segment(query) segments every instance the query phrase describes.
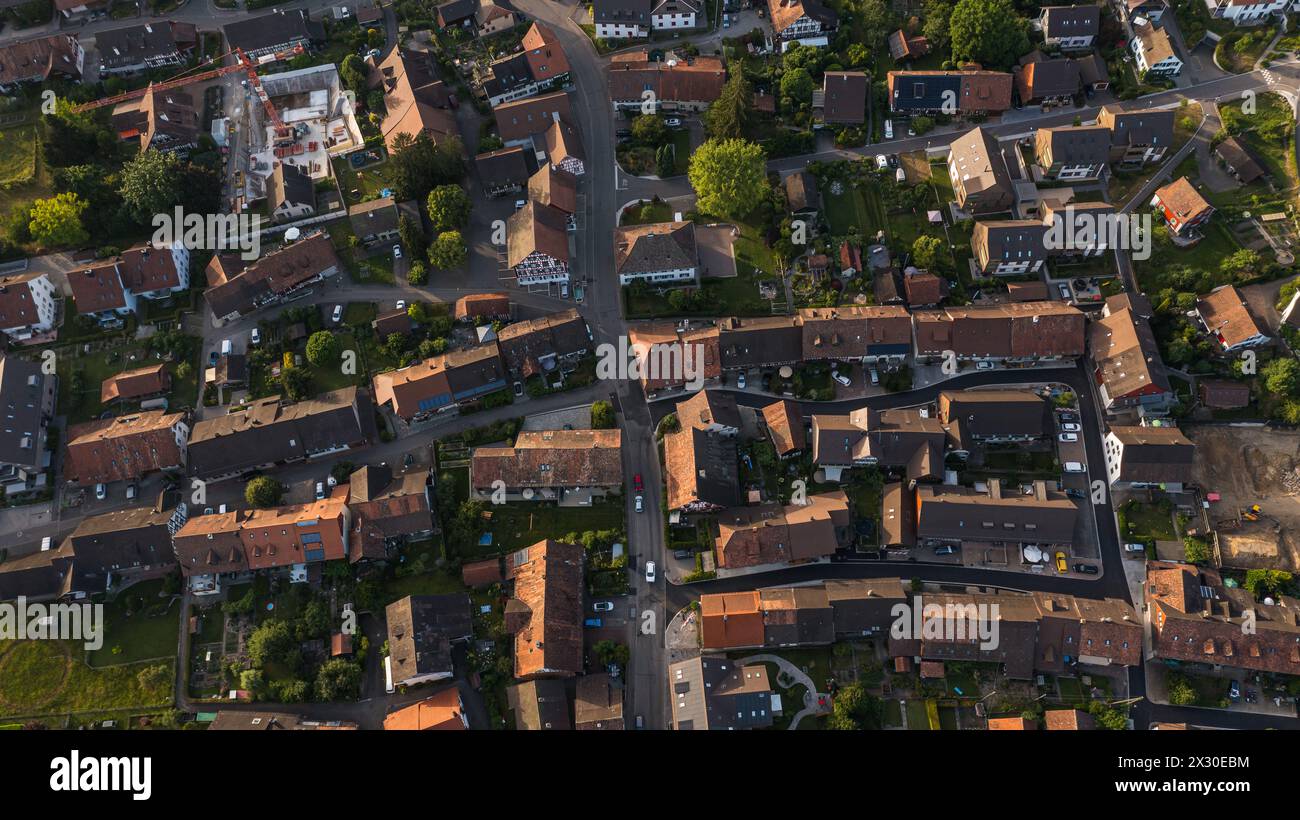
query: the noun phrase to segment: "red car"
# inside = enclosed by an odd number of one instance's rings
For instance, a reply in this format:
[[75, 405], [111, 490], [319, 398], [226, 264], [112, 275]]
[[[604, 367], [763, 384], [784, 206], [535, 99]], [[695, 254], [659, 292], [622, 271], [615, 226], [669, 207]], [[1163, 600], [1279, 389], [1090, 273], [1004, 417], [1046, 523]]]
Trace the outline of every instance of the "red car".
[[634, 475], [633, 480], [634, 490], [638, 492], [643, 491], [642, 477], [640, 473]]

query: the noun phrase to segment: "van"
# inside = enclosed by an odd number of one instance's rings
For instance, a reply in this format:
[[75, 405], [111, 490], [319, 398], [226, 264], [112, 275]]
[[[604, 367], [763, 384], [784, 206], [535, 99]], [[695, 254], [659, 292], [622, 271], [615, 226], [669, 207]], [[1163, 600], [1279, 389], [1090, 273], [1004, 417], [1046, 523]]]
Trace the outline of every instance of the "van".
[[1064, 470], [1068, 473], [1082, 473], [1085, 469], [1083, 464], [1079, 462], [1071, 461], [1064, 464]]
[[893, 139], [894, 133], [893, 128], [892, 119], [886, 119], [884, 123], [884, 133], [886, 139]]
[[222, 342], [220, 352], [222, 356], [228, 356], [231, 352], [232, 347], [230, 339], [224, 339]]
[[42, 539], [41, 548], [42, 552], [51, 550], [53, 545], [53, 541], [52, 537], [47, 536]]
[[895, 175], [895, 179], [898, 184], [905, 184], [907, 180], [905, 170], [901, 167], [896, 170]]

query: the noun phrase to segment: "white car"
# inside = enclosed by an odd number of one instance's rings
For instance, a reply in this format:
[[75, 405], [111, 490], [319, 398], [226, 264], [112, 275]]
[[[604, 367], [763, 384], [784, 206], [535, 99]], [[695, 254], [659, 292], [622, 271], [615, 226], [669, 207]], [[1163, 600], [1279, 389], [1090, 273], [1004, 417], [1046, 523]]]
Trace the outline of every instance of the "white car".
[[398, 300], [395, 305], [395, 310], [405, 310], [407, 306], [405, 300]]
[[598, 612], [611, 612], [614, 607], [614, 603], [607, 601], [597, 602], [593, 604], [593, 611]]
[[1070, 461], [1064, 464], [1064, 471], [1068, 473], [1081, 473], [1085, 471], [1085, 467], [1083, 463]]
[[256, 327], [251, 330], [250, 336], [250, 340], [252, 345], [256, 345], [260, 344], [260, 330]]
[[526, 200], [516, 200], [514, 206], [515, 210], [519, 210], [526, 206]]
[[647, 561], [645, 568], [646, 583], [654, 583], [656, 578], [656, 564], [652, 561]]
[[838, 372], [833, 372], [832, 376], [834, 380], [843, 386], [847, 387], [851, 386], [851, 380], [846, 376]]
[[105, 500], [107, 493], [106, 488], [106, 484], [102, 483], [97, 483], [95, 486], [95, 496], [97, 500]]
[[1081, 426], [1076, 423], [1064, 423], [1061, 425], [1061, 429], [1066, 432], [1073, 432], [1077, 433], [1081, 430]]
[[316, 500], [320, 500], [324, 499], [326, 495], [323, 482], [318, 481], [315, 485], [315, 496]]
[[1129, 552], [1146, 552], [1146, 546], [1141, 543], [1124, 543], [1124, 549]]
[[334, 307], [332, 314], [332, 321], [336, 323], [340, 322], [342, 318], [343, 312], [343, 307], [341, 304]]
[[402, 254], [400, 245], [393, 245], [393, 255], [396, 260], [402, 258]]
[[894, 133], [892, 119], [886, 119], [884, 123], [884, 134], [886, 139], [893, 139]]
[[976, 370], [991, 370], [995, 367], [993, 363], [989, 361], [979, 361], [976, 365]]
[[637, 513], [640, 513], [644, 511], [644, 501], [642, 495], [635, 496], [635, 501], [634, 508]]
[[682, 124], [682, 119], [674, 117], [670, 117], [665, 120], [665, 126], [672, 128], [680, 127]]
[[889, 166], [887, 155], [882, 154], [878, 154], [875, 159], [878, 170], [887, 170]]
[[740, 389], [745, 389], [747, 382], [745, 373], [741, 372], [737, 378], [737, 387]]
[[1071, 443], [1076, 442], [1080, 439], [1077, 433], [1061, 433], [1058, 439], [1062, 442]]

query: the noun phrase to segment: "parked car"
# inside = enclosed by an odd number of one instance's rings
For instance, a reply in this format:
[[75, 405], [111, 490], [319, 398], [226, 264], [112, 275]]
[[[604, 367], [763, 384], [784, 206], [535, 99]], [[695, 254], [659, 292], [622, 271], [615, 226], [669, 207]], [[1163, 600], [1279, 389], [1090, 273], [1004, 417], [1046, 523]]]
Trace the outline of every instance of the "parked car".
[[334, 307], [332, 314], [332, 321], [336, 323], [340, 322], [342, 318], [343, 312], [343, 306], [340, 304]]
[[394, 245], [392, 249], [394, 258], [398, 259], [402, 258], [402, 254], [400, 245]]
[[404, 300], [398, 300], [395, 304], [395, 310], [404, 310], [408, 307]]
[[635, 727], [639, 730], [644, 728], [644, 720], [642, 715], [637, 715], [635, 719]]
[[737, 378], [737, 387], [740, 389], [744, 389], [746, 386], [746, 376], [744, 372], [741, 372]]
[[514, 392], [516, 397], [521, 397], [524, 392], [524, 386], [522, 382], [515, 381], [514, 384]]
[[992, 370], [995, 366], [993, 362], [989, 361], [979, 361], [976, 365], [976, 370]]
[[1068, 473], [1081, 473], [1085, 471], [1085, 467], [1082, 463], [1074, 461], [1069, 461], [1064, 464], [1064, 471]]
[[614, 603], [607, 601], [593, 603], [593, 611], [598, 612], [611, 612], [614, 607]]
[[880, 380], [878, 370], [874, 367], [869, 370], [869, 373], [872, 386], [878, 385]]
[[674, 551], [674, 557], [679, 560], [690, 560], [694, 554], [692, 550], [681, 549]]
[[1098, 569], [1096, 566], [1089, 564], [1078, 563], [1074, 565], [1074, 571], [1085, 574], [1094, 575], [1098, 574]]
[[1239, 680], [1231, 680], [1228, 694], [1230, 699], [1234, 701], [1239, 700], [1241, 696], [1241, 688]]
[[631, 139], [633, 136], [633, 132], [628, 129], [621, 129], [616, 131], [616, 137], [619, 139]]
[[1071, 443], [1076, 442], [1080, 439], [1077, 433], [1062, 433], [1058, 436], [1060, 441], [1066, 443]]
[[133, 500], [137, 497], [139, 488], [137, 482], [131, 482], [126, 486], [125, 496], [127, 500]]
[[600, 628], [602, 625], [602, 619], [598, 618], [589, 618], [584, 620], [584, 626], [587, 628]]
[[1061, 429], [1066, 432], [1078, 432], [1081, 430], [1081, 426], [1077, 423], [1064, 423], [1061, 425]]
[[521, 209], [525, 206], [527, 201], [522, 199], [520, 200], [516, 200], [514, 204], [514, 208], [516, 211]]
[[884, 128], [885, 139], [893, 139], [894, 135], [892, 119], [885, 119]]
[[1078, 416], [1072, 412], [1066, 411], [1061, 411], [1058, 419], [1062, 422], [1078, 422]]
[[896, 169], [899, 168], [899, 160], [897, 155], [892, 154], [887, 157], [889, 166]]
[[644, 503], [642, 495], [639, 494], [635, 496], [635, 503], [634, 508], [637, 513], [642, 513], [644, 510]]
[[641, 473], [636, 473], [633, 478], [633, 486], [635, 491], [639, 493], [643, 491], [643, 481]]
[[1064, 283], [1060, 283], [1058, 286], [1058, 290], [1062, 299], [1067, 301], [1072, 297], [1068, 285]]
[[647, 583], [654, 583], [656, 579], [656, 566], [654, 561], [647, 561], [645, 568], [645, 577]]
[[214, 349], [215, 350], [210, 351], [209, 362], [209, 366], [215, 367], [218, 361], [219, 357], [218, 351]]
[[1124, 543], [1124, 549], [1129, 552], [1146, 552], [1146, 546], [1141, 543]]
[[670, 117], [665, 120], [665, 126], [672, 128], [680, 127], [682, 124], [682, 119], [675, 117]]
[[261, 340], [259, 328], [254, 327], [250, 334], [250, 340], [251, 344], [255, 346], [259, 344]]
[[95, 492], [95, 496], [97, 500], [104, 500], [107, 495], [106, 484], [102, 483], [97, 483], [94, 488]]
[[908, 131], [908, 136], [910, 137], [914, 137], [916, 136], [916, 132], [914, 128], [909, 126]]
[[843, 386], [847, 387], [851, 386], [851, 381], [849, 377], [836, 371], [831, 374], [834, 380]]
[[318, 481], [315, 485], [315, 496], [316, 500], [320, 500], [324, 499], [326, 495], [323, 482]]
[[885, 154], [878, 154], [875, 159], [877, 168], [879, 170], [887, 170], [889, 166], [888, 160]]
[[936, 547], [934, 550], [935, 554], [942, 556], [951, 555], [955, 553], [955, 547], [948, 545]]
[[1055, 552], [1055, 564], [1058, 572], [1064, 573], [1068, 571], [1068, 564], [1066, 558], [1066, 554], [1062, 551]]

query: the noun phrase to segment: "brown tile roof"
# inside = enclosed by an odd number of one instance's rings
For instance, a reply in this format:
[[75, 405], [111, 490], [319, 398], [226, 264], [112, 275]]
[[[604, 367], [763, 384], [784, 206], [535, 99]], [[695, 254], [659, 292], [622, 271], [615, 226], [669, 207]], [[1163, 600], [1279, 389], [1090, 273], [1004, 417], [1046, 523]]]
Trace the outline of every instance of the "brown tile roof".
[[719, 568], [738, 569], [768, 564], [804, 561], [831, 556], [840, 547], [836, 529], [848, 526], [850, 522], [847, 498], [843, 490], [807, 496], [807, 505], [794, 504], [781, 507], [776, 505], [728, 510], [718, 516], [719, 534], [715, 546]]
[[637, 274], [699, 267], [694, 223], [674, 221], [615, 228], [614, 237], [615, 253], [614, 266], [615, 272], [621, 274]]
[[848, 305], [834, 308], [800, 308], [794, 321], [800, 329], [803, 360], [850, 358], [889, 352], [900, 352], [911, 343], [911, 321], [906, 309], [897, 305], [871, 306]]
[[683, 427], [697, 427], [705, 430], [714, 425], [739, 429], [742, 422], [735, 398], [731, 394], [722, 391], [705, 389], [695, 393], [685, 400], [677, 403], [675, 411], [679, 422]]
[[825, 26], [834, 27], [837, 21], [836, 13], [815, 0], [767, 0], [767, 5], [774, 31], [778, 34], [783, 32], [802, 17], [808, 16], [820, 22]]
[[1154, 65], [1166, 59], [1177, 56], [1170, 37], [1163, 28], [1157, 28], [1148, 22], [1143, 25], [1133, 24], [1133, 35], [1141, 41], [1144, 47], [1145, 57], [1148, 65]]
[[486, 587], [504, 580], [501, 557], [498, 557], [464, 564], [462, 568], [462, 582], [467, 586], [473, 588]]
[[305, 562], [307, 550], [320, 550], [323, 560], [340, 560], [346, 558], [347, 487], [339, 485], [328, 498], [304, 504], [254, 510], [245, 510], [192, 517], [173, 537], [173, 544], [184, 574], [189, 575], [275, 568]]
[[1048, 490], [1039, 483], [1036, 494], [1025, 496], [1009, 489], [1004, 493], [996, 481], [990, 481], [987, 493], [963, 487], [918, 485], [916, 493], [918, 539], [935, 539], [988, 542], [1066, 544], [1073, 543], [1075, 526], [1079, 513], [1077, 504], [1063, 493]]
[[454, 404], [460, 400], [456, 396], [504, 379], [504, 372], [496, 343], [486, 345], [436, 356], [399, 370], [377, 374], [373, 381], [375, 402], [379, 405], [391, 404], [394, 412], [402, 418], [409, 419], [430, 408], [421, 403], [434, 402], [439, 406]]
[[1171, 211], [1184, 222], [1190, 222], [1208, 209], [1212, 207], [1192, 185], [1185, 176], [1180, 178], [1158, 189], [1155, 194], [1163, 206]]
[[1108, 431], [1124, 446], [1118, 473], [1113, 473], [1113, 480], [1128, 482], [1190, 482], [1195, 454], [1195, 445], [1175, 427], [1115, 426]]
[[927, 38], [923, 36], [909, 37], [900, 29], [891, 34], [888, 39], [888, 44], [891, 56], [894, 60], [898, 62], [923, 56], [930, 51], [930, 46]]
[[1045, 729], [1050, 730], [1091, 730], [1095, 728], [1095, 722], [1089, 714], [1076, 709], [1053, 709], [1045, 711], [1044, 716]]
[[952, 349], [960, 356], [1028, 358], [1039, 357], [1077, 357], [1084, 353], [1084, 316], [1078, 309], [1056, 302], [1031, 302], [981, 306], [972, 306], [913, 312], [917, 349], [921, 355], [936, 355]]
[[539, 169], [529, 178], [527, 186], [529, 198], [542, 205], [549, 205], [567, 214], [576, 213], [577, 177], [568, 171], [555, 167], [548, 163], [543, 163]]
[[[225, 316], [233, 312], [246, 313], [275, 296], [282, 296], [314, 278], [341, 265], [328, 235], [322, 231], [300, 239], [266, 254], [221, 284], [209, 287], [203, 295], [217, 316]], [[235, 264], [233, 259], [225, 256], [223, 263], [227, 262]]]
[[865, 73], [856, 71], [826, 71], [823, 84], [824, 98], [823, 117], [826, 123], [861, 125], [865, 119], [868, 80]]
[[56, 34], [50, 36], [7, 45], [0, 50], [0, 85], [21, 82], [46, 81], [53, 75], [62, 75], [78, 80], [81, 75], [76, 56], [79, 47], [77, 38], [70, 34]]
[[[637, 323], [630, 326], [628, 333], [629, 345], [641, 366], [641, 382], [645, 391], [652, 392], [666, 388], [683, 386], [687, 380], [685, 372], [666, 372], [656, 364], [663, 357], [684, 363], [686, 355], [702, 357], [705, 379], [717, 378], [721, 373], [721, 365], [719, 344], [720, 330], [716, 327], [681, 332], [671, 323]], [[692, 357], [691, 362], [699, 361]]]
[[1248, 384], [1224, 380], [1207, 379], [1209, 380], [1198, 380], [1198, 388], [1200, 399], [1205, 406], [1216, 409], [1234, 409], [1243, 408], [1249, 405], [1251, 392]]
[[519, 680], [540, 677], [571, 677], [582, 672], [584, 576], [584, 550], [580, 546], [547, 539], [518, 551], [507, 558], [508, 575], [514, 582], [514, 593], [506, 608], [506, 629], [515, 633], [514, 674]]
[[470, 598], [464, 592], [434, 595], [407, 595], [387, 605], [385, 611], [389, 665], [394, 683], [417, 683], [449, 677], [454, 673], [452, 652], [454, 643], [468, 640], [474, 634]]
[[1080, 66], [1072, 59], [1045, 59], [1030, 62], [1015, 69], [1014, 74], [1021, 101], [1026, 104], [1039, 99], [1059, 97], [1077, 94], [1081, 89]]
[[1033, 282], [1011, 282], [1007, 285], [1009, 298], [1014, 302], [1045, 301], [1050, 297], [1046, 282], [1039, 281]]
[[618, 731], [625, 729], [624, 713], [624, 688], [606, 673], [579, 676], [576, 683], [574, 729], [579, 730], [595, 730]]
[[497, 106], [493, 110], [499, 135], [503, 141], [508, 142], [524, 139], [535, 133], [544, 133], [557, 117], [566, 119], [570, 117], [570, 102], [567, 94], [561, 91], [548, 94], [514, 101]]
[[389, 713], [384, 719], [384, 730], [463, 730], [467, 728], [463, 709], [457, 686], [452, 686], [421, 701]]
[[527, 377], [550, 370], [552, 357], [560, 359], [576, 356], [592, 346], [586, 323], [575, 308], [563, 311], [509, 324], [499, 330], [497, 341], [504, 366], [517, 377]]
[[799, 405], [795, 402], [788, 400], [779, 400], [762, 408], [762, 414], [770, 436], [778, 456], [804, 450], [806, 446], [806, 438], [804, 418]]
[[1265, 171], [1243, 146], [1239, 143], [1235, 137], [1229, 136], [1215, 147], [1215, 151], [1235, 172], [1241, 183], [1249, 183], [1265, 175]]
[[103, 311], [123, 309], [127, 306], [126, 291], [113, 260], [104, 260], [87, 267], [67, 274], [67, 280], [79, 314], [96, 313]]
[[507, 222], [507, 265], [514, 269], [536, 252], [566, 265], [569, 260], [569, 246], [565, 215], [558, 209], [548, 205], [542, 205], [530, 200], [525, 206], [510, 216]]
[[165, 364], [159, 364], [123, 372], [104, 380], [101, 387], [101, 403], [106, 404], [119, 399], [129, 400], [164, 393], [170, 389], [171, 380]]
[[[432, 514], [428, 494], [428, 471], [415, 471], [394, 476], [386, 466], [359, 468], [349, 479], [352, 528], [349, 538], [349, 559], [354, 562], [367, 558], [380, 560], [389, 557], [387, 547], [391, 539], [403, 539], [433, 532]], [[372, 477], [376, 486], [366, 487], [368, 476]]]
[[380, 126], [387, 146], [392, 150], [397, 137], [403, 133], [415, 138], [421, 133], [427, 133], [439, 144], [452, 137], [460, 137], [454, 113], [445, 104], [445, 89], [434, 75], [428, 63], [429, 56], [394, 48], [386, 58], [371, 70], [368, 84], [383, 88], [386, 114]]
[[473, 319], [477, 317], [493, 318], [510, 316], [510, 303], [508, 293], [478, 293], [461, 297], [456, 300], [454, 308], [454, 318], [459, 321]]
[[553, 30], [539, 22], [534, 22], [520, 43], [524, 51], [534, 80], [541, 82], [569, 73], [570, 67], [567, 57]]
[[757, 590], [729, 593], [705, 594], [700, 597], [701, 631], [701, 646], [707, 649], [724, 649], [764, 646], [764, 630], [763, 615], [759, 607], [759, 594]]
[[913, 490], [898, 481], [884, 485], [882, 496], [882, 514], [881, 519], [882, 545], [893, 546], [914, 547], [916, 542], [915, 531], [915, 496]]
[[1027, 720], [1022, 717], [1007, 717], [1003, 718], [989, 718], [987, 722], [987, 730], [1033, 730], [1037, 729], [1037, 724], [1032, 720]]
[[739, 501], [739, 485], [736, 444], [734, 440], [683, 425], [678, 432], [666, 435], [663, 440], [667, 497], [669, 510], [703, 510], [734, 506]]
[[1258, 336], [1268, 336], [1256, 321], [1240, 291], [1234, 285], [1226, 285], [1215, 289], [1209, 294], [1200, 298], [1197, 303], [1197, 310], [1210, 333], [1216, 336], [1224, 347], [1230, 348], [1239, 344], [1247, 343]]
[[920, 271], [909, 274], [904, 274], [904, 287], [908, 304], [913, 306], [936, 305], [947, 295], [949, 288], [947, 280], [927, 271]]
[[14, 328], [36, 324], [40, 321], [39, 312], [31, 291], [30, 282], [46, 276], [44, 272], [32, 271], [24, 273], [0, 277], [0, 328]]
[[[151, 472], [183, 466], [185, 459], [182, 449], [188, 433], [184, 413], [168, 413], [156, 410], [75, 425], [68, 430], [64, 469], [65, 478], [78, 485], [136, 479]], [[172, 429], [181, 424], [180, 433]]]
[[621, 431], [617, 429], [605, 430], [556, 430], [520, 432], [513, 446], [483, 446], [475, 449], [472, 456], [470, 473], [474, 489], [489, 492], [497, 480], [502, 481], [510, 492], [524, 489], [545, 490], [583, 488], [612, 488], [622, 485]]
[[1094, 321], [1089, 330], [1089, 349], [1095, 370], [1109, 397], [1113, 400], [1131, 396], [1170, 393], [1171, 388], [1154, 334], [1146, 320], [1127, 307], [1119, 307], [1117, 302], [1115, 310], [1107, 307], [1108, 315]]
[[641, 101], [644, 90], [654, 91], [658, 101], [680, 103], [709, 103], [718, 99], [727, 78], [721, 59], [714, 57], [698, 56], [689, 61], [681, 61], [671, 64], [667, 61], [627, 60], [610, 63], [608, 76], [610, 98], [615, 102]]

